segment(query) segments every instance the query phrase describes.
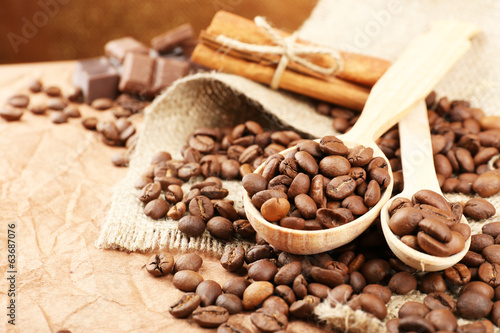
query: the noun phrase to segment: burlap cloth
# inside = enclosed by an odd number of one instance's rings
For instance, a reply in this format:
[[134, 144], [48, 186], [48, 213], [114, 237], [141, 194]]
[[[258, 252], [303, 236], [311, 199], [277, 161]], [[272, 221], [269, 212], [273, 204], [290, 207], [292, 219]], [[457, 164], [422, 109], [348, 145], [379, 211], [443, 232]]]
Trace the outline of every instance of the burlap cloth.
[[[114, 248], [132, 251], [147, 251], [160, 247], [164, 247], [184, 250], [193, 249], [220, 254], [226, 244], [212, 238], [207, 232], [200, 238], [188, 238], [177, 230], [175, 221], [167, 219], [154, 221], [144, 216], [142, 205], [136, 198], [139, 192], [132, 186], [156, 151], [165, 150], [177, 155], [187, 136], [195, 127], [233, 125], [248, 119], [267, 119], [270, 127], [290, 127], [317, 137], [332, 133], [331, 120], [315, 113], [313, 105], [306, 100], [286, 93], [273, 91], [263, 86], [239, 77], [217, 73], [208, 73], [189, 77], [178, 82], [155, 101], [148, 109], [142, 134], [127, 176], [116, 186], [111, 207], [96, 244], [103, 248]], [[500, 17], [500, 3], [492, 1], [400, 1], [356, 2], [326, 0], [320, 1], [310, 17], [300, 30], [300, 37], [312, 41], [346, 50], [368, 54], [394, 60], [412, 38], [427, 28], [430, 23], [438, 19], [449, 18], [463, 19], [479, 24], [485, 33], [475, 39], [471, 49], [436, 88], [438, 95], [470, 100], [474, 107], [481, 107], [488, 114], [500, 114], [500, 91], [499, 77], [500, 30], [498, 24]], [[335, 326], [361, 332], [385, 331], [384, 324], [343, 307], [332, 309], [323, 303], [315, 310], [319, 317]], [[389, 304], [388, 320], [395, 317], [400, 306], [410, 299], [421, 300], [425, 295], [413, 291], [410, 295], [394, 296]], [[225, 182], [237, 207], [241, 207], [241, 187], [238, 182]], [[473, 230], [478, 232], [485, 221], [472, 221]], [[468, 200], [467, 196], [449, 195], [450, 200]], [[499, 196], [488, 199], [500, 209]], [[237, 241], [247, 247], [248, 243]]]

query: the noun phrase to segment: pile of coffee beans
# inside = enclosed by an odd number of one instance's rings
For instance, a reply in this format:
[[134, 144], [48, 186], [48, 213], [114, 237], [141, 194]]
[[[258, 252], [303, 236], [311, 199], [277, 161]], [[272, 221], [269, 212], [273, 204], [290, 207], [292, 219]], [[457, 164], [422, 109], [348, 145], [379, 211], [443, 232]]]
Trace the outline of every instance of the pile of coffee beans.
[[[232, 200], [226, 199], [230, 191], [223, 187], [222, 179], [238, 179], [253, 172], [267, 156], [275, 154], [302, 139], [298, 133], [291, 131], [264, 131], [257, 122], [249, 121], [231, 128], [199, 128], [188, 136], [187, 144], [181, 151], [184, 160], [174, 160], [169, 152], [158, 152], [152, 158], [150, 165], [136, 182], [135, 187], [142, 190], [137, 199], [145, 204], [144, 211], [146, 215], [154, 219], [160, 219], [166, 216], [179, 222], [178, 229], [191, 237], [200, 236], [206, 229], [213, 236], [223, 240], [231, 240], [236, 234], [244, 238], [254, 238], [255, 232], [247, 219], [243, 208], [237, 211]], [[181, 186], [186, 182], [197, 180], [200, 175], [202, 181], [192, 185], [186, 194]]]
[[[427, 294], [422, 302], [409, 301], [398, 308], [398, 317], [387, 321], [387, 332], [435, 332], [439, 331], [462, 332], [493, 332], [493, 324], [500, 325], [500, 280], [496, 276], [500, 266], [500, 221], [483, 225], [482, 234], [472, 235], [471, 249], [461, 262], [443, 271], [420, 274], [414, 269], [406, 265], [394, 256], [385, 242], [378, 222], [354, 241], [330, 252], [308, 256], [294, 255], [279, 251], [257, 236], [257, 244], [246, 250], [241, 247], [226, 248], [220, 260], [222, 267], [236, 275], [221, 285], [211, 280], [206, 280], [197, 272], [202, 264], [201, 258], [192, 253], [180, 256], [177, 261], [168, 253], [154, 254], [145, 267], [152, 276], [159, 276], [174, 273], [172, 282], [176, 288], [186, 292], [169, 310], [175, 318], [190, 318], [202, 327], [219, 327], [217, 332], [249, 332], [256, 328], [264, 332], [286, 331], [289, 320], [315, 320], [314, 307], [325, 299], [333, 308], [339, 304], [348, 306], [354, 310], [362, 310], [368, 315], [383, 321], [387, 320], [387, 305], [393, 294], [404, 295], [416, 290]], [[249, 313], [253, 328], [227, 322], [230, 316], [242, 312]], [[457, 318], [479, 320], [474, 323], [458, 326]]]
[[[487, 162], [499, 154], [500, 144], [500, 116], [485, 116], [484, 112], [478, 108], [471, 107], [469, 102], [464, 100], [455, 100], [451, 101], [446, 97], [442, 97], [438, 100], [435, 91], [426, 98], [436, 173], [443, 192], [450, 193], [477, 194], [482, 197], [489, 197], [500, 192], [500, 173], [498, 169], [500, 165], [500, 160], [493, 164], [496, 169], [490, 170]], [[394, 193], [402, 191], [402, 180], [398, 130], [395, 126], [376, 142], [390, 161], [395, 180]], [[345, 134], [354, 124], [359, 116], [356, 112], [338, 107], [333, 107], [320, 102], [317, 106], [317, 112], [334, 117], [333, 126], [337, 131]]]
[[[0, 116], [7, 121], [20, 121], [26, 109], [36, 115], [46, 115], [50, 110], [50, 119], [55, 124], [67, 123], [70, 118], [82, 118], [78, 104], [82, 103], [83, 96], [80, 88], [74, 88], [68, 95], [63, 95], [61, 88], [54, 86], [46, 86], [39, 80], [34, 80], [26, 87], [29, 92], [15, 94], [8, 98], [6, 107], [0, 110]], [[127, 152], [114, 154], [111, 159], [113, 165], [121, 167], [128, 166], [130, 154], [135, 147], [138, 137], [135, 126], [127, 118], [143, 110], [147, 103], [136, 99], [130, 95], [122, 94], [114, 101], [108, 98], [98, 98], [90, 105], [93, 109], [101, 111], [110, 111], [117, 121], [100, 121], [95, 117], [87, 117], [82, 119], [82, 124], [85, 129], [94, 130], [101, 134], [102, 142], [110, 146], [127, 147]], [[32, 103], [29, 94], [37, 94], [42, 92], [47, 97], [45, 102]]]
[[394, 234], [401, 237], [401, 241], [415, 250], [427, 253], [435, 256], [444, 257], [450, 256], [463, 250], [466, 241], [470, 236], [471, 230], [468, 224], [460, 223], [463, 211], [463, 206], [459, 203], [449, 203], [442, 195], [430, 190], [420, 190], [413, 195], [411, 199], [401, 197], [394, 200], [389, 208], [390, 219], [389, 220], [389, 227]]
[[349, 148], [336, 136], [325, 136], [318, 142], [311, 140], [300, 140], [296, 147], [285, 154], [273, 154], [266, 161], [261, 174], [248, 174], [243, 179], [243, 185], [256, 208], [260, 210], [264, 218], [271, 222], [276, 222], [285, 227], [302, 230], [319, 230], [343, 225], [364, 214], [379, 201], [384, 189], [391, 183], [386, 160], [380, 157], [373, 157], [373, 149], [360, 146]]

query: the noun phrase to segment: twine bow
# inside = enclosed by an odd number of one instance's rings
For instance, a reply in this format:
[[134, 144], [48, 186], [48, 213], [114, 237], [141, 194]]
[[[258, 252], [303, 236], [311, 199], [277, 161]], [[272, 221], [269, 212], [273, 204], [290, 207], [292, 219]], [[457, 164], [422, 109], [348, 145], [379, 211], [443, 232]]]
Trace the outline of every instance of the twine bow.
[[[235, 50], [260, 54], [275, 54], [281, 56], [278, 64], [270, 84], [271, 89], [278, 89], [280, 80], [290, 61], [295, 62], [317, 73], [324, 75], [330, 75], [340, 70], [342, 65], [342, 60], [340, 55], [337, 51], [330, 48], [318, 46], [310, 46], [298, 43], [297, 42], [298, 35], [296, 31], [288, 37], [283, 37], [276, 33], [267, 21], [262, 17], [259, 16], [254, 19], [256, 25], [264, 29], [272, 39], [276, 46], [264, 45], [258, 45], [246, 43], [221, 35], [217, 36], [216, 40], [224, 46]], [[330, 54], [336, 61], [335, 66], [329, 67], [322, 67], [300, 56], [309, 54]]]

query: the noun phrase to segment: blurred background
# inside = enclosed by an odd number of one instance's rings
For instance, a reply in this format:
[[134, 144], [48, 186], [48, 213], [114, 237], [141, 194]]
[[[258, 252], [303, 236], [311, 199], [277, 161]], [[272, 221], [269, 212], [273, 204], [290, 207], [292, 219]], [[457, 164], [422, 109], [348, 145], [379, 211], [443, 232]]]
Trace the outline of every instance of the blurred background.
[[124, 0], [120, 1], [102, 0], [0, 0], [0, 64], [77, 59], [103, 55], [105, 42], [116, 38], [131, 36], [148, 45], [153, 37], [185, 23], [191, 23], [196, 33], [208, 26], [214, 14], [219, 10], [226, 10], [248, 18], [260, 15], [266, 16], [273, 25], [286, 31], [295, 31], [310, 14], [318, 0], [156, 0]]

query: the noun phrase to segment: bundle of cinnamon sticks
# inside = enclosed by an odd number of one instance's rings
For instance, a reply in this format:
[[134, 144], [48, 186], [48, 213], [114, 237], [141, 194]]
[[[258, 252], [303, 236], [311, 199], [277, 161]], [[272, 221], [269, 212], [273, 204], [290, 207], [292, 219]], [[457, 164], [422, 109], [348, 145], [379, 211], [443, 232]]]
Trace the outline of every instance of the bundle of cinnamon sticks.
[[[279, 79], [279, 88], [352, 109], [361, 111], [367, 99], [370, 89], [391, 64], [387, 60], [343, 51], [338, 51], [337, 56], [327, 53], [320, 53], [300, 54], [300, 56], [316, 66], [327, 69], [333, 69], [332, 73], [327, 74], [315, 71], [300, 63], [292, 60], [288, 62], [286, 69]], [[262, 52], [254, 52], [242, 49], [236, 49], [223, 41], [231, 40], [247, 44], [262, 46], [276, 46], [276, 41], [271, 34], [253, 21], [225, 11], [218, 11], [214, 17], [209, 27], [201, 32], [199, 38], [201, 42], [194, 50], [191, 57], [192, 61], [213, 69], [228, 73], [239, 75], [264, 84], [270, 84], [282, 55]], [[285, 38], [291, 35], [278, 29], [272, 29], [273, 35]], [[313, 43], [298, 39], [294, 42], [300, 47], [301, 45], [315, 47]]]

